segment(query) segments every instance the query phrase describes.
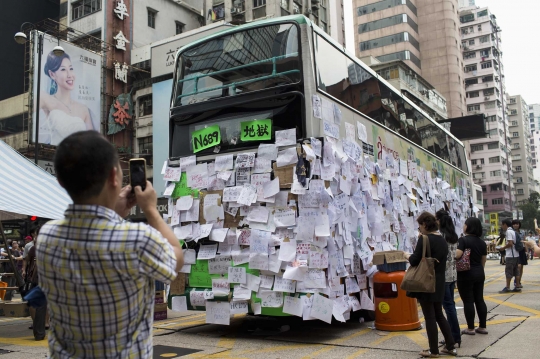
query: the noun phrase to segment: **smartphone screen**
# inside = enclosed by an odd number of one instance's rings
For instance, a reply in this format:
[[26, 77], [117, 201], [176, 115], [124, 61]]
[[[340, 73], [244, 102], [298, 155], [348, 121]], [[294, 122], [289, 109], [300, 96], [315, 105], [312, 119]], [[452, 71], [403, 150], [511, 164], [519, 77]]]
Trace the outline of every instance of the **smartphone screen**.
[[135, 159], [129, 161], [130, 169], [130, 183], [133, 190], [136, 186], [140, 186], [144, 192], [146, 185], [146, 164], [145, 160], [141, 159], [139, 160]]

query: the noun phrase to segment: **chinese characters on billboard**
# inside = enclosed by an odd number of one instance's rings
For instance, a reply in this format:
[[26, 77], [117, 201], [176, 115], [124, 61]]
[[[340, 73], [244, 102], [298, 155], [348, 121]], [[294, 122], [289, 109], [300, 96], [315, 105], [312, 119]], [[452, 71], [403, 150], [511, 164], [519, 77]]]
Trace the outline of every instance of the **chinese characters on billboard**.
[[36, 111], [40, 111], [39, 132], [38, 142], [44, 144], [57, 145], [66, 137], [75, 132], [87, 130], [93, 130], [101, 132], [100, 116], [101, 110], [101, 56], [90, 51], [83, 49], [61, 40], [60, 44], [65, 52], [60, 56], [55, 55], [52, 50], [58, 43], [57, 39], [46, 34], [43, 35], [43, 52], [41, 56], [41, 69], [37, 68], [38, 45], [37, 32], [34, 43], [35, 59], [34, 78], [37, 79], [37, 71], [41, 71], [41, 86], [37, 90], [37, 81], [34, 80], [34, 101], [36, 101], [36, 91], [40, 91], [40, 104], [34, 103], [33, 127], [35, 135]]

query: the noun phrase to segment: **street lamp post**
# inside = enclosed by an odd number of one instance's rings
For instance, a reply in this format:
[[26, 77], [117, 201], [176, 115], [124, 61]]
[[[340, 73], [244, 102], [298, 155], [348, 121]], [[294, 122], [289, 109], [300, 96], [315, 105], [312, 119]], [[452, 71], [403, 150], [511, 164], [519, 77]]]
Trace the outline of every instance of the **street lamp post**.
[[[43, 45], [44, 33], [38, 31], [37, 36], [38, 36], [37, 51], [38, 56], [37, 63], [37, 85], [36, 104], [37, 108], [35, 111], [36, 115], [35, 116], [34, 153], [34, 160], [36, 165], [38, 165], [39, 131], [40, 112], [39, 105], [40, 107], [41, 69], [41, 62], [43, 50]], [[15, 41], [19, 44], [24, 44], [27, 40], [27, 36], [22, 30], [23, 26], [26, 24], [30, 24], [35, 31], [35, 28], [33, 24], [25, 22], [21, 25], [21, 31], [16, 33], [14, 37]], [[53, 53], [57, 56], [61, 56], [65, 53], [63, 49], [59, 44], [53, 49]], [[29, 89], [27, 90], [31, 91], [34, 89]]]

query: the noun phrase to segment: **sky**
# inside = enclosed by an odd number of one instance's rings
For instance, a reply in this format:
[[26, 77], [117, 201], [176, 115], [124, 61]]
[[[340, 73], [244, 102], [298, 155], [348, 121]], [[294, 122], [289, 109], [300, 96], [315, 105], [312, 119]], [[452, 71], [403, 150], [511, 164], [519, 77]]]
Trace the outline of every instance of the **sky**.
[[[497, 24], [502, 29], [501, 36], [502, 41], [501, 46], [503, 54], [502, 60], [504, 67], [506, 90], [509, 95], [522, 95], [527, 104], [540, 103], [540, 53], [539, 28], [540, 0], [476, 0], [476, 5], [482, 7], [488, 6], [490, 10], [497, 18]], [[346, 11], [345, 18], [347, 50], [354, 52], [353, 15], [356, 11]], [[352, 0], [344, 0], [344, 9], [352, 9]]]

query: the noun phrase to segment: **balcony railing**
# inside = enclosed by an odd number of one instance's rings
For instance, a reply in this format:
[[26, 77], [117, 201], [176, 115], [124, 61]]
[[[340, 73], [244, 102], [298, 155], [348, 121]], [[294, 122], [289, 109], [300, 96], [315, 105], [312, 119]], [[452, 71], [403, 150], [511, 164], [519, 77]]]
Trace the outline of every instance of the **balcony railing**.
[[256, 19], [266, 17], [266, 5], [264, 5], [253, 9], [253, 19]]

